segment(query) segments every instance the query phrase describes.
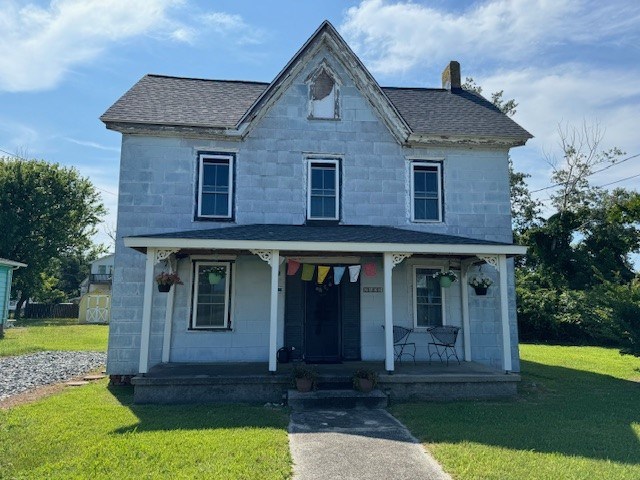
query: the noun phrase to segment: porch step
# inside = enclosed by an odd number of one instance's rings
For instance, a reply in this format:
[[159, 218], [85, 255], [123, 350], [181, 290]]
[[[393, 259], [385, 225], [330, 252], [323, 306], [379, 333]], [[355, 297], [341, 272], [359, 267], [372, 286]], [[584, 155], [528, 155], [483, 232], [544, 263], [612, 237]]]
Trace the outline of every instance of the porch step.
[[374, 409], [387, 407], [388, 401], [387, 395], [377, 389], [368, 393], [364, 393], [353, 390], [320, 390], [304, 393], [293, 390], [288, 390], [288, 405], [294, 410], [321, 409], [341, 409], [364, 408]]

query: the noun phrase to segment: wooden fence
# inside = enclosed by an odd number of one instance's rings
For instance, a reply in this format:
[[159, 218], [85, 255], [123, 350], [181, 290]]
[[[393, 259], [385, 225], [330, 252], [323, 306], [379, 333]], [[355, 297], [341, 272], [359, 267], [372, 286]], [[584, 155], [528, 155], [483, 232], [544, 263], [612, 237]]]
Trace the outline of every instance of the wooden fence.
[[25, 306], [23, 314], [24, 318], [77, 318], [79, 313], [79, 305], [77, 304], [66, 303], [53, 305], [45, 304], [31, 303]]

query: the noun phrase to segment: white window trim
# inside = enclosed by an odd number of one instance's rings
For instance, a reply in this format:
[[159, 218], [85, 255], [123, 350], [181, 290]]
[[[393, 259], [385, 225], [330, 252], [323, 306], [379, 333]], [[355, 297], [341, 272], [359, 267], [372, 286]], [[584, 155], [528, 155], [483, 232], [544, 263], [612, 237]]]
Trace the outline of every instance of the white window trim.
[[[413, 272], [412, 282], [413, 286], [413, 326], [415, 331], [425, 331], [431, 327], [418, 326], [417, 321], [417, 269], [427, 269], [445, 271], [445, 267], [440, 265], [426, 264], [418, 264], [413, 266], [412, 272]], [[441, 305], [442, 311], [442, 326], [447, 325], [445, 302], [446, 302], [444, 288], [440, 286], [442, 303]]]
[[[198, 218], [214, 218], [227, 219], [232, 218], [233, 194], [233, 183], [234, 161], [234, 155], [214, 154], [199, 154], [198, 189]], [[204, 173], [204, 164], [207, 159], [216, 160], [225, 160], [229, 162], [229, 176], [228, 180], [229, 184], [228, 205], [227, 215], [211, 215], [202, 213], [202, 192]]]
[[[229, 314], [231, 299], [230, 290], [231, 278], [230, 273], [232, 273], [231, 262], [197, 261], [196, 261], [193, 276], [193, 292], [192, 307], [191, 330], [227, 330], [229, 323]], [[226, 280], [225, 285], [225, 294], [224, 325], [220, 326], [213, 326], [209, 325], [205, 326], [197, 326], [196, 322], [197, 318], [198, 298], [198, 293], [199, 285], [198, 278], [200, 266], [220, 266], [225, 267], [225, 276]]]
[[[306, 157], [307, 165], [307, 220], [340, 220], [340, 199], [341, 193], [340, 189], [341, 181], [340, 163], [339, 159], [318, 158], [310, 157]], [[335, 210], [336, 214], [335, 217], [311, 217], [311, 196], [312, 164], [323, 164], [334, 165], [336, 173], [335, 178], [336, 185], [335, 186], [336, 193], [335, 202]]]
[[[440, 162], [428, 161], [412, 161], [410, 167], [410, 181], [411, 189], [410, 194], [411, 216], [411, 221], [417, 223], [442, 223], [442, 205], [443, 199], [442, 176], [442, 165]], [[415, 216], [415, 167], [417, 166], [436, 167], [438, 196], [438, 219], [416, 219]]]

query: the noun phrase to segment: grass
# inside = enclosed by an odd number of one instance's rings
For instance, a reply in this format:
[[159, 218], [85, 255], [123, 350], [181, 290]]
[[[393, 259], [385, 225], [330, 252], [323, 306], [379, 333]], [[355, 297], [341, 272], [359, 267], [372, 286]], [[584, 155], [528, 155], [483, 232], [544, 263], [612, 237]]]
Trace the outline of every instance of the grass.
[[99, 479], [211, 478], [222, 479], [289, 479], [291, 468], [286, 427], [288, 418], [285, 412], [277, 409], [240, 405], [154, 406], [133, 404], [131, 388], [124, 387], [106, 388], [106, 380], [66, 391], [31, 404], [0, 411], [0, 478], [38, 479], [53, 478], [76, 479], [94, 478]]
[[108, 325], [78, 324], [78, 319], [39, 319], [37, 320], [22, 320], [14, 327], [6, 329], [4, 338], [0, 340], [0, 356], [19, 355], [50, 350], [77, 351], [107, 351]]
[[433, 454], [443, 467], [457, 479], [586, 479], [599, 478], [640, 479], [640, 358], [619, 355], [618, 350], [593, 347], [576, 347], [521, 345], [522, 383], [518, 399], [509, 401], [410, 404], [394, 406], [391, 410]]

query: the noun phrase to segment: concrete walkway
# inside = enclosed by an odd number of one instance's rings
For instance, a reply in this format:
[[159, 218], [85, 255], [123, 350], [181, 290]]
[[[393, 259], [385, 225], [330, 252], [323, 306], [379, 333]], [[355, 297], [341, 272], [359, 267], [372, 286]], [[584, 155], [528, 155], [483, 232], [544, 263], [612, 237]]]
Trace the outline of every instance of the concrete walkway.
[[379, 478], [387, 480], [402, 479], [450, 480], [450, 476], [445, 473], [440, 466], [424, 449], [401, 423], [384, 410], [380, 409], [364, 410], [355, 409], [346, 411], [313, 410], [292, 412], [289, 428], [290, 447], [294, 464], [294, 480], [334, 479], [353, 480]]

